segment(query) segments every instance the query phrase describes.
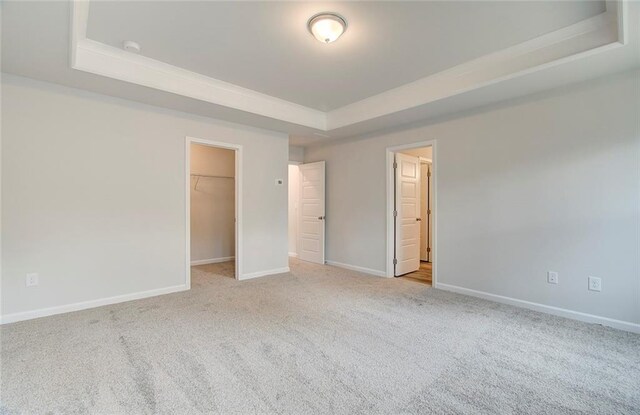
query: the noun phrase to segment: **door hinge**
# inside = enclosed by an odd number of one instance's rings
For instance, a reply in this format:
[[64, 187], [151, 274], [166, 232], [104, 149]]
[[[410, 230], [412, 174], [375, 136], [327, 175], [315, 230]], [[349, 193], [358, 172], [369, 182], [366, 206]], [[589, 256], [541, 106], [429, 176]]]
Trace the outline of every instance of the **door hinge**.
[[427, 214], [430, 215], [431, 215], [431, 210], [427, 210]]
[[393, 265], [397, 265], [397, 261], [398, 262], [396, 258], [394, 258], [393, 261]]
[[394, 161], [393, 166], [394, 169], [397, 169], [397, 162]]
[[398, 214], [397, 210], [394, 210], [393, 212], [393, 216], [396, 217], [397, 217], [397, 212]]
[[427, 251], [428, 253], [431, 252], [431, 248], [429, 247], [427, 247]]
[[428, 170], [427, 175], [429, 177], [431, 177], [431, 172], [432, 171]]

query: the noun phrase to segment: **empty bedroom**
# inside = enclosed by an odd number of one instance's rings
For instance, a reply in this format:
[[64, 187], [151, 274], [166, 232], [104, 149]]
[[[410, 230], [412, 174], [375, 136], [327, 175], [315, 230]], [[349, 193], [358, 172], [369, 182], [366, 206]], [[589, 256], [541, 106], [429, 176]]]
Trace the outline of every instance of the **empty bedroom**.
[[640, 414], [640, 0], [510, 1], [211, 1], [7, 0], [0, 2], [0, 414], [383, 414]]

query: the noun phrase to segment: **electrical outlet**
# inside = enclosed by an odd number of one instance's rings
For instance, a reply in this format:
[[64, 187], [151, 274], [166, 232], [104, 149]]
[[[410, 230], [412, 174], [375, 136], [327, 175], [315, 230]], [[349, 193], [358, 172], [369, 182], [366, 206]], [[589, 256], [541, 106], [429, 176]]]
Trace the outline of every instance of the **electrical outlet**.
[[552, 271], [548, 271], [547, 276], [547, 280], [549, 284], [558, 284], [559, 276], [557, 272]]
[[39, 284], [39, 277], [37, 273], [27, 273], [26, 276], [26, 285], [27, 287], [36, 286]]
[[592, 291], [595, 291], [600, 292], [602, 289], [602, 282], [601, 278], [597, 277], [589, 276], [588, 279], [588, 289]]

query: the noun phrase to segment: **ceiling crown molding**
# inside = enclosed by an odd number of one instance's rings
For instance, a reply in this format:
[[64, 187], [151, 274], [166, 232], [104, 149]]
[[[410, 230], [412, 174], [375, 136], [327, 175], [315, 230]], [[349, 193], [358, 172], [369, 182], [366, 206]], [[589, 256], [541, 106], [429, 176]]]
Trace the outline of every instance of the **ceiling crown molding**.
[[143, 56], [135, 54], [86, 38], [89, 13], [89, 0], [73, 0], [71, 10], [71, 28], [70, 63], [72, 68], [78, 70], [152, 88], [321, 131], [330, 131], [419, 107], [424, 107], [434, 102], [500, 82], [624, 45], [626, 41], [626, 2], [607, 1], [604, 13], [522, 43], [462, 64], [410, 83], [355, 102], [329, 112], [323, 112], [213, 78]]

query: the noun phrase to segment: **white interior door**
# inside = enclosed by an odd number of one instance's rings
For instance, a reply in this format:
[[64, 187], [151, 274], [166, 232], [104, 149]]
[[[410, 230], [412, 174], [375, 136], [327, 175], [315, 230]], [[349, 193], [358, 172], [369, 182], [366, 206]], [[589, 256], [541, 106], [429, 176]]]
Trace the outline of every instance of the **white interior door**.
[[428, 261], [428, 245], [428, 208], [429, 204], [428, 193], [429, 166], [427, 162], [421, 159], [420, 170], [420, 215], [421, 219], [420, 230], [420, 261]]
[[300, 190], [299, 194], [300, 200], [299, 208], [298, 245], [298, 257], [303, 260], [320, 264], [324, 264], [325, 258], [324, 248], [325, 232], [325, 161], [299, 165], [300, 179]]
[[419, 158], [403, 154], [395, 153], [395, 209], [394, 213], [395, 219], [395, 276], [401, 275], [418, 270], [420, 265], [420, 162]]
[[428, 254], [427, 259], [429, 262], [433, 262], [433, 196], [433, 168], [432, 163], [428, 163], [428, 169], [427, 186], [428, 184], [427, 195], [428, 199], [427, 200], [428, 205], [427, 208], [427, 233], [428, 249], [427, 247]]

